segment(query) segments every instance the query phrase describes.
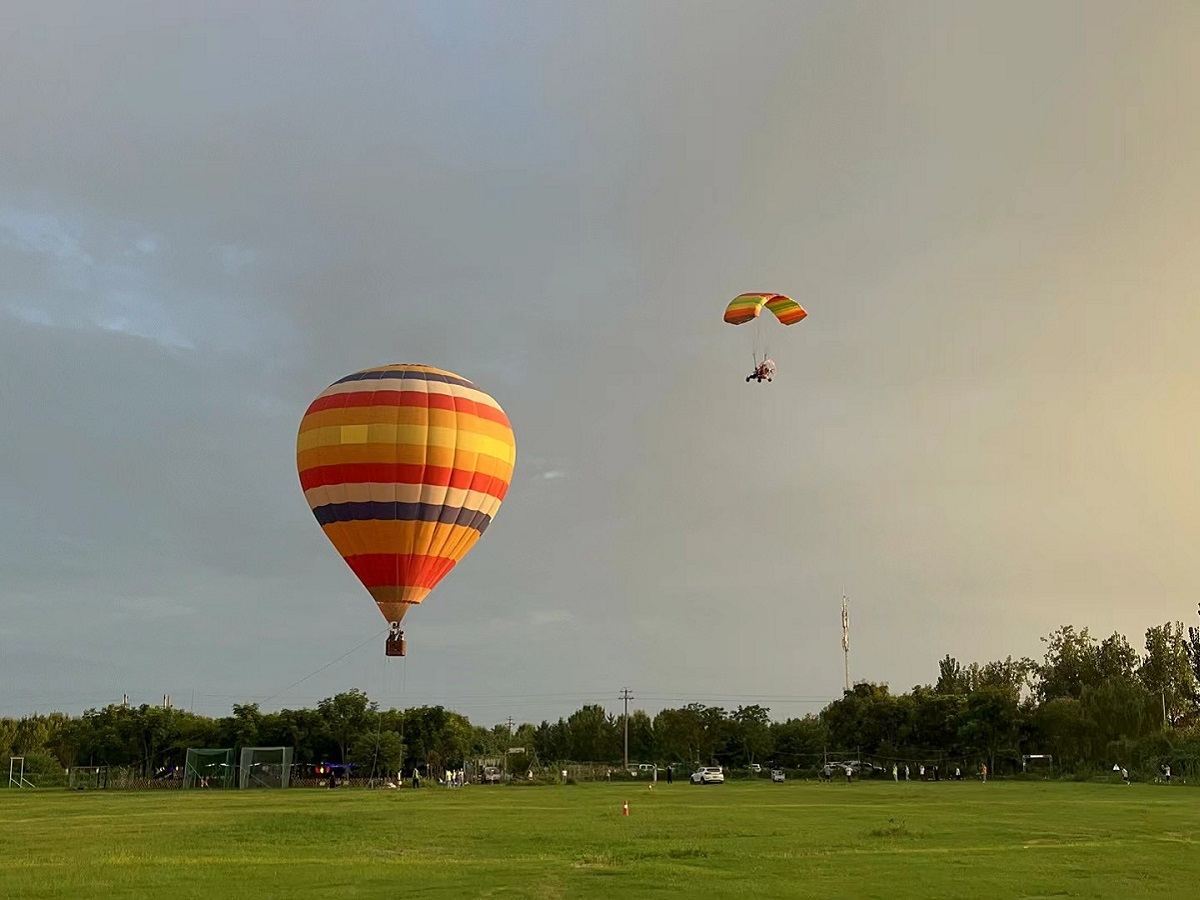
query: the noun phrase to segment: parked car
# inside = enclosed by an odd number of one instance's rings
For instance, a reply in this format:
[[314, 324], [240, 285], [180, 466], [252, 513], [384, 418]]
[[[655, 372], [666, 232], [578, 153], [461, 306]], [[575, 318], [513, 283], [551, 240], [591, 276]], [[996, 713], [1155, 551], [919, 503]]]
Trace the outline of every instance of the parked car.
[[629, 770], [629, 774], [634, 777], [639, 777], [639, 775], [652, 775], [656, 768], [655, 764], [639, 764], [636, 766], [631, 766]]
[[691, 784], [720, 784], [724, 783], [724, 776], [722, 768], [719, 765], [714, 767], [701, 767], [691, 775]]
[[756, 775], [761, 774], [762, 770], [762, 765], [755, 763], [749, 764], [749, 770], [752, 774]]
[[771, 769], [770, 776], [773, 783], [783, 783], [785, 780], [785, 772], [781, 769]]
[[499, 783], [502, 779], [502, 774], [500, 768], [493, 766], [485, 766], [482, 771], [482, 783]]

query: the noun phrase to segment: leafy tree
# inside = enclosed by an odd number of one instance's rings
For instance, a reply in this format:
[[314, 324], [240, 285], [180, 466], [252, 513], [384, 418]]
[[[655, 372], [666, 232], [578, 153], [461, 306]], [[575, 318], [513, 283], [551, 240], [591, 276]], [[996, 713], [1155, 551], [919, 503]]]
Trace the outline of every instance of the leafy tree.
[[939, 757], [945, 755], [957, 755], [961, 717], [966, 704], [966, 694], [942, 694], [924, 687], [916, 687], [911, 694], [911, 710], [906, 737], [910, 755], [925, 758]]
[[374, 776], [393, 775], [399, 773], [403, 763], [404, 747], [400, 737], [396, 732], [389, 730], [379, 730], [372, 732], [368, 729], [357, 736], [350, 748], [349, 761], [354, 764], [360, 773], [368, 773]]
[[1137, 673], [1148, 691], [1159, 696], [1166, 709], [1166, 715], [1170, 725], [1178, 722], [1185, 714], [1195, 709], [1197, 698], [1197, 680], [1192, 667], [1192, 660], [1188, 645], [1184, 637], [1184, 628], [1181, 622], [1169, 622], [1161, 626], [1155, 626], [1147, 629], [1145, 641], [1146, 654]]
[[577, 761], [601, 761], [618, 759], [621, 755], [621, 744], [615, 719], [607, 714], [603, 706], [592, 704], [582, 707], [570, 716], [567, 721], [570, 758]]
[[1105, 679], [1131, 676], [1137, 670], [1138, 655], [1122, 634], [1115, 633], [1101, 642], [1092, 637], [1086, 627], [1076, 632], [1072, 626], [1064, 626], [1041, 640], [1048, 645], [1044, 662], [1035, 668], [1039, 679], [1038, 691], [1043, 700], [1058, 697], [1080, 697], [1085, 687], [1097, 685]]
[[960, 663], [954, 658], [948, 654], [939, 663], [939, 677], [934, 689], [938, 694], [966, 694], [970, 689], [969, 680]]
[[1056, 697], [1039, 705], [1034, 715], [1035, 733], [1040, 743], [1034, 745], [1037, 752], [1050, 752], [1059, 764], [1070, 768], [1086, 762], [1091, 757], [1093, 724], [1089, 719], [1080, 701], [1070, 697]]
[[969, 694], [960, 718], [959, 735], [965, 747], [986, 757], [991, 771], [996, 772], [995, 759], [997, 751], [1015, 746], [1019, 724], [1019, 711], [1016, 698], [1010, 688], [1003, 686], [991, 686], [976, 690]]
[[534, 732], [534, 746], [539, 758], [545, 762], [565, 760], [569, 758], [570, 750], [569, 734], [565, 720], [560, 718], [554, 725], [544, 720]]
[[998, 689], [1011, 696], [1015, 701], [1019, 701], [1023, 691], [1029, 683], [1029, 679], [1035, 668], [1034, 662], [1026, 658], [1014, 659], [1010, 655], [1003, 660], [990, 662], [980, 666], [974, 663], [971, 668], [970, 690]]
[[883, 748], [893, 752], [908, 731], [906, 719], [911, 711], [891, 695], [887, 686], [863, 682], [854, 685], [851, 691], [844, 693], [843, 697], [830, 703], [822, 713], [829, 729], [831, 743], [836, 751], [860, 751], [865, 755], [874, 754]]
[[1161, 715], [1157, 698], [1150, 694], [1136, 677], [1118, 676], [1085, 689], [1080, 701], [1084, 718], [1093, 728], [1092, 745], [1093, 758], [1113, 741], [1132, 741], [1145, 736], [1160, 727]]
[[[1194, 678], [1200, 684], [1200, 627], [1188, 626], [1188, 651]], [[1198, 606], [1198, 613], [1200, 613], [1200, 606]]]
[[367, 730], [370, 716], [377, 708], [362, 690], [353, 689], [319, 701], [318, 710], [326, 730], [338, 749], [339, 762], [348, 762], [347, 752], [354, 738]]
[[758, 705], [738, 706], [730, 716], [731, 724], [730, 728], [732, 741], [738, 752], [740, 762], [747, 764], [769, 757], [773, 749], [774, 743], [770, 727], [769, 709]]
[[629, 751], [631, 760], [646, 761], [654, 760], [656, 756], [656, 746], [653, 722], [649, 715], [642, 710], [634, 710], [629, 717]]
[[7, 756], [14, 755], [16, 751], [15, 748], [19, 725], [19, 720], [11, 718], [0, 718], [0, 756]]
[[801, 766], [812, 763], [822, 756], [828, 741], [828, 732], [825, 722], [820, 716], [812, 715], [801, 718], [795, 718], [771, 724], [771, 729], [775, 758], [783, 763], [795, 766]]
[[657, 714], [652, 722], [659, 754], [666, 762], [684, 762], [691, 764], [701, 759], [701, 745], [704, 739], [704, 728], [695, 705], [678, 709], [664, 709]]

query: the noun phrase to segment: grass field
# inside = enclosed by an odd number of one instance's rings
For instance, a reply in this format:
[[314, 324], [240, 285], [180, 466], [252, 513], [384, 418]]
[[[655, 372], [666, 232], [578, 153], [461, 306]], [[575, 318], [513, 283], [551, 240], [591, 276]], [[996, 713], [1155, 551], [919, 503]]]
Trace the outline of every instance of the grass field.
[[[1200, 895], [1200, 792], [1189, 788], [1058, 783], [833, 784], [756, 782], [704, 787], [660, 784], [653, 792], [614, 784], [520, 788], [500, 786], [392, 791], [70, 793], [63, 791], [0, 792], [0, 898], [164, 897], [179, 898], [439, 896], [608, 897], [755, 897], [970, 898], [1045, 897], [1180, 898]], [[628, 798], [632, 815], [623, 818], [619, 806]]]

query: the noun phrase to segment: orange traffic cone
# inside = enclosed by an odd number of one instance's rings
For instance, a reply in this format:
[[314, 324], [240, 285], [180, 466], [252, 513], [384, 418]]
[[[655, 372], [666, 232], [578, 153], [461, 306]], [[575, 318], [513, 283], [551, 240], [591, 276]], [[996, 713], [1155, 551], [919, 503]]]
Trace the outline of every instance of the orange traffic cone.
[[627, 801], [624, 801], [622, 809], [622, 816], [630, 816], [629, 809], [629, 805]]

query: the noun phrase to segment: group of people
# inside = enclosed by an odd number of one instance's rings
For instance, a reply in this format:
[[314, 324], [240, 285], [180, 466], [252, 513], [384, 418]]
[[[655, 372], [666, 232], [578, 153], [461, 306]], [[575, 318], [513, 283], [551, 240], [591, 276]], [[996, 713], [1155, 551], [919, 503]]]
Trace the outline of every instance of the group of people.
[[[1172, 771], [1169, 764], [1162, 764], [1160, 767], [1160, 773], [1156, 780], [1168, 784], [1172, 783]], [[1132, 785], [1130, 774], [1127, 768], [1116, 762], [1113, 766], [1113, 772], [1119, 772], [1123, 784], [1128, 785]]]
[[[856, 775], [853, 765], [842, 763], [831, 764], [826, 762], [821, 771], [822, 780], [831, 781], [836, 774], [844, 776], [847, 783], [851, 783]], [[922, 781], [941, 781], [943, 777], [939, 766], [920, 764], [918, 768], [918, 779]], [[893, 763], [890, 771], [894, 781], [910, 781], [912, 773], [910, 766], [906, 763], [902, 766], [898, 763]], [[955, 766], [953, 773], [945, 775], [947, 780], [962, 781], [964, 777], [961, 766]], [[977, 773], [979, 778], [986, 783], [988, 776], [988, 768], [986, 764], [981, 764]]]

